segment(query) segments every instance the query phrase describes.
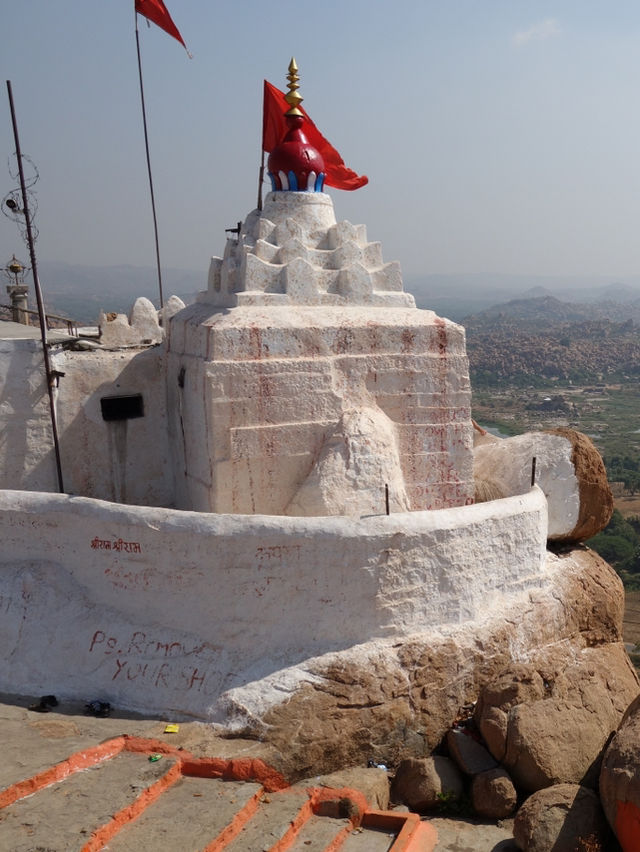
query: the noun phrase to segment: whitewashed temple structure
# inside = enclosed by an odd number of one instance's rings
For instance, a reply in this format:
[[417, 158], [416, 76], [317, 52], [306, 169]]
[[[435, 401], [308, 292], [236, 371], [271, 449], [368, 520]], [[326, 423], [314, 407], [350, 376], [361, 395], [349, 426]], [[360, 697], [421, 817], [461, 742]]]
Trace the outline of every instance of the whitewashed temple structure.
[[579, 522], [580, 492], [569, 440], [547, 435], [537, 449], [540, 487], [530, 487], [530, 452], [499, 500], [474, 505], [474, 432], [464, 328], [418, 307], [403, 287], [399, 263], [383, 261], [381, 244], [369, 241], [364, 226], [336, 220], [332, 198], [324, 191], [322, 158], [305, 137], [305, 120], [296, 108], [295, 84], [286, 136], [269, 160], [273, 190], [211, 262], [206, 287], [187, 308], [172, 298], [159, 318], [150, 303], [139, 299], [129, 318], [102, 316], [100, 345], [81, 349], [73, 339], [50, 343], [57, 380], [55, 395], [65, 493], [57, 492], [40, 343], [26, 335], [0, 338], [0, 510], [1, 690], [107, 700], [122, 708], [214, 721], [227, 726], [252, 726], [314, 676], [309, 669], [340, 653], [369, 666], [372, 654], [389, 661], [398, 638], [468, 629], [519, 606], [530, 590], [551, 582], [557, 567], [545, 549], [551, 526], [569, 533]]

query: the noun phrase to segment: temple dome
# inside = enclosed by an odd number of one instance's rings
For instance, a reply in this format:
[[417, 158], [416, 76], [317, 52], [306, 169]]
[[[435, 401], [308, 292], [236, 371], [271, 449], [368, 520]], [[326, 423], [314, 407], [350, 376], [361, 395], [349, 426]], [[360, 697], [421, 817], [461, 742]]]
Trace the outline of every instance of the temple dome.
[[284, 113], [287, 129], [283, 139], [271, 152], [268, 159], [268, 171], [273, 191], [297, 191], [322, 192], [325, 178], [325, 163], [322, 155], [308, 140], [303, 130], [304, 124], [308, 119], [299, 107], [303, 99], [298, 90], [298, 67], [293, 57], [288, 68], [288, 92], [285, 96], [285, 100], [289, 105], [289, 110]]
[[321, 192], [323, 188], [325, 167], [323, 156], [310, 144], [303, 131], [305, 116], [286, 114], [288, 130], [283, 140], [270, 154], [268, 160], [268, 169], [273, 191], [304, 191]]

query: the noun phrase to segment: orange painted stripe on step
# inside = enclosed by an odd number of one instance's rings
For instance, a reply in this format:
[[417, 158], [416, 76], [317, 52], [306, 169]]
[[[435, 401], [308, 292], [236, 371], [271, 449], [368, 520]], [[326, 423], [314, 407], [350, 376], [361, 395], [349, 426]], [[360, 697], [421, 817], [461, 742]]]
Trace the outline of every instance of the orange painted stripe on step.
[[230, 823], [223, 829], [213, 841], [202, 850], [202, 852], [221, 852], [243, 829], [258, 809], [261, 799], [264, 794], [264, 787], [254, 794], [254, 795], [234, 817]]
[[63, 761], [29, 778], [11, 785], [0, 793], [0, 808], [5, 807], [20, 799], [33, 794], [44, 788], [61, 781], [74, 773], [88, 768], [113, 757], [123, 750], [125, 742], [125, 737], [118, 737], [106, 741], [97, 746], [76, 752]]
[[314, 815], [311, 800], [307, 800], [299, 809], [295, 817], [291, 820], [289, 828], [282, 838], [269, 848], [268, 852], [286, 852], [293, 844], [297, 839], [302, 828], [309, 819]]
[[158, 753], [169, 756], [173, 756], [181, 760], [184, 757], [191, 757], [191, 754], [165, 742], [165, 741], [153, 738], [146, 738], [129, 735], [124, 735], [124, 749], [129, 752], [136, 753]]
[[407, 814], [405, 823], [396, 838], [390, 852], [432, 852], [437, 843], [438, 837], [436, 829], [428, 823], [423, 823], [418, 814]]
[[407, 836], [404, 847], [398, 847], [397, 844], [402, 838], [399, 836], [389, 852], [431, 852], [436, 848], [438, 840], [438, 833], [434, 826], [430, 823], [419, 820], [410, 836]]
[[182, 756], [183, 774], [187, 776], [202, 777], [219, 777], [224, 779], [245, 782], [256, 782], [261, 784], [267, 792], [277, 792], [291, 786], [282, 775], [259, 759], [242, 758], [225, 760], [217, 758], [194, 758], [189, 755]]
[[92, 833], [91, 839], [82, 847], [81, 852], [98, 852], [125, 826], [134, 820], [151, 804], [170, 787], [182, 777], [180, 763], [176, 762], [153, 784], [146, 788], [132, 804], [126, 806], [114, 815], [110, 821]]
[[259, 783], [269, 792], [276, 792], [291, 786], [282, 775], [259, 758], [236, 758], [228, 759], [214, 758], [195, 758], [191, 752], [179, 749], [161, 740], [124, 735], [125, 749], [132, 752], [157, 753], [174, 756], [180, 760], [183, 774], [188, 776], [240, 781], [253, 781]]
[[355, 828], [360, 825], [364, 814], [368, 808], [368, 801], [363, 793], [353, 788], [337, 788], [324, 787], [320, 788], [308, 788], [314, 814], [321, 815], [340, 816], [340, 804], [347, 799], [351, 804], [351, 813], [348, 817]]
[[323, 852], [338, 852], [343, 846], [346, 840], [354, 830], [354, 826], [352, 824], [344, 827], [324, 849]]
[[640, 810], [636, 805], [631, 802], [626, 802], [618, 801], [615, 825], [615, 832], [618, 840], [624, 852], [640, 852]]
[[365, 813], [362, 823], [363, 827], [379, 828], [398, 834], [389, 852], [431, 852], [436, 846], [438, 837], [436, 828], [429, 823], [421, 821], [419, 815], [411, 813], [397, 813], [372, 810]]

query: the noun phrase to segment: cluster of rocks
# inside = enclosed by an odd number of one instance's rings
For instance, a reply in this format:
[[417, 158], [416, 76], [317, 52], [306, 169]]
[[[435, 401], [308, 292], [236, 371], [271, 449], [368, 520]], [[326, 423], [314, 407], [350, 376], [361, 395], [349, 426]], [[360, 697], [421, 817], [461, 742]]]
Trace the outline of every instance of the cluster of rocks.
[[619, 644], [598, 649], [586, 648], [576, 656], [575, 651], [564, 660], [556, 647], [554, 654], [539, 653], [533, 663], [512, 665], [484, 687], [475, 706], [449, 730], [440, 748], [428, 757], [401, 760], [391, 786], [391, 799], [421, 813], [472, 812], [475, 816], [495, 820], [514, 816], [514, 840], [524, 852], [597, 852], [617, 848], [615, 836], [625, 850], [636, 849], [640, 832], [640, 701], [637, 678]]
[[[393, 651], [404, 667], [393, 666], [379, 648], [364, 660], [340, 654], [341, 666], [312, 669], [307, 661], [307, 675], [316, 678], [289, 695], [289, 700], [270, 711], [262, 736], [274, 751], [269, 757], [287, 777], [295, 779], [366, 763], [369, 758], [390, 768], [392, 801], [429, 816], [471, 814], [492, 821], [515, 817], [514, 840], [527, 852], [617, 850], [613, 830], [625, 851], [639, 848], [640, 824], [640, 684], [622, 643], [623, 588], [614, 571], [591, 550], [576, 546], [550, 559], [549, 568], [559, 580], [532, 593], [527, 602], [505, 613], [505, 623], [454, 639], [416, 637], [397, 643]], [[636, 839], [625, 845], [625, 831]]]
[[532, 461], [535, 457], [535, 480], [547, 498], [549, 548], [538, 587], [507, 602], [496, 616], [448, 630], [396, 638], [391, 646], [378, 642], [307, 661], [287, 700], [269, 708], [255, 731], [280, 754], [279, 767], [287, 777], [298, 778], [364, 763], [368, 757], [395, 770], [390, 791], [392, 801], [427, 815], [469, 813], [491, 821], [514, 817], [514, 841], [526, 852], [616, 850], [614, 832], [625, 850], [640, 848], [624, 842], [625, 832], [640, 838], [640, 760], [634, 765], [640, 744], [640, 711], [635, 749], [629, 731], [640, 684], [622, 643], [624, 592], [619, 577], [599, 556], [580, 544], [606, 525], [613, 507], [602, 458], [586, 436], [569, 429], [502, 440], [494, 439], [478, 428], [474, 457], [474, 479], [498, 496], [516, 496], [530, 489]]
[[512, 644], [510, 662], [490, 673], [478, 691], [477, 702], [451, 728], [430, 757], [412, 757], [399, 762], [391, 790], [392, 798], [424, 814], [463, 807], [486, 819], [503, 819], [515, 815], [513, 832], [516, 845], [526, 852], [594, 852], [617, 849], [619, 842], [625, 851], [640, 849], [640, 703], [638, 679], [621, 642], [623, 591], [611, 568], [578, 545], [606, 525], [612, 513], [612, 498], [601, 457], [587, 437], [568, 428], [498, 440], [477, 429], [474, 470], [477, 485], [484, 486], [489, 499], [521, 493], [526, 487], [533, 457], [538, 460], [536, 479], [548, 499], [548, 539], [561, 558], [584, 563], [579, 580], [586, 594], [582, 596], [577, 585], [571, 593], [561, 596], [563, 614], [550, 618], [556, 625], [569, 616], [562, 640], [560, 630], [551, 641], [543, 641], [542, 628], [554, 605], [550, 598], [538, 613], [539, 636], [526, 653]]
[[611, 373], [628, 373], [637, 364], [640, 347], [637, 330], [629, 321], [618, 323], [602, 320], [589, 323], [569, 323], [560, 330], [548, 327], [550, 319], [534, 318], [526, 322], [511, 322], [499, 317], [489, 317], [483, 322], [473, 318], [466, 318], [467, 347], [474, 386], [488, 379], [491, 383], [518, 380], [532, 384], [542, 376], [554, 376], [565, 379]]

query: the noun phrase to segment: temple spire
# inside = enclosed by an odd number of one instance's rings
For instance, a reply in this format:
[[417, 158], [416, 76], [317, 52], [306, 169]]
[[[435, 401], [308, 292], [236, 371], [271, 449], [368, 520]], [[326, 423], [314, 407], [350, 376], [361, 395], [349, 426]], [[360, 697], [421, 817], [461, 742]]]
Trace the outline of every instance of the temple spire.
[[291, 108], [284, 114], [288, 116], [303, 116], [302, 111], [298, 108], [303, 99], [297, 90], [299, 89], [298, 82], [299, 78], [298, 71], [298, 67], [295, 58], [292, 57], [288, 67], [289, 72], [287, 76], [288, 82], [287, 84], [289, 91], [285, 96], [285, 99]]
[[308, 123], [304, 113], [299, 107], [303, 99], [298, 90], [298, 67], [293, 56], [288, 67], [288, 92], [283, 98], [290, 107], [284, 114], [288, 129], [282, 141], [272, 149], [268, 159], [268, 173], [271, 179], [273, 191], [314, 192], [322, 192], [325, 178], [325, 162], [319, 151], [309, 141], [304, 132], [304, 125]]

